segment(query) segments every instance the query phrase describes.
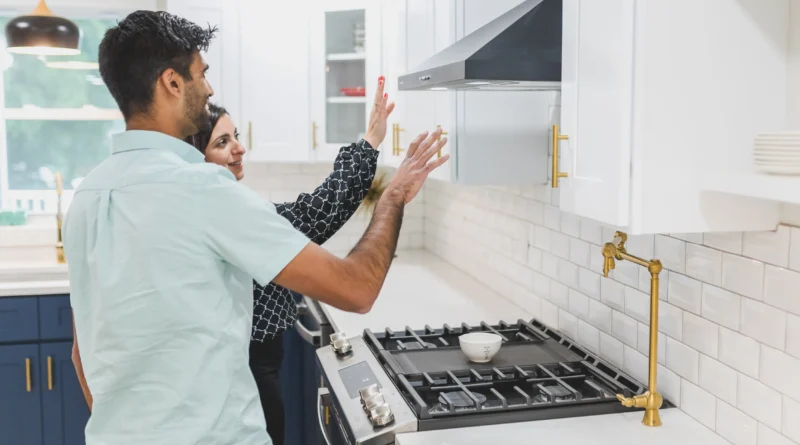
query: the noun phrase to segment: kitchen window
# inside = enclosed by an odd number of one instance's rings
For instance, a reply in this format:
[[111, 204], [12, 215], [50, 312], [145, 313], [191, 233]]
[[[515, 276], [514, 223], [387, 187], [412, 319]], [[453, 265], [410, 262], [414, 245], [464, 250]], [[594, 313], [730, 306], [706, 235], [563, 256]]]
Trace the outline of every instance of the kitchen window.
[[[0, 181], [0, 207], [13, 209], [22, 208], [32, 213], [53, 213], [56, 209], [55, 174], [61, 173], [64, 180], [63, 208], [69, 205], [73, 190], [90, 171], [109, 155], [111, 146], [111, 135], [124, 130], [124, 122], [116, 104], [102, 81], [97, 64], [98, 47], [106, 30], [116, 24], [119, 17], [63, 14], [76, 23], [81, 30], [81, 54], [77, 56], [44, 57], [11, 54], [6, 51], [4, 37], [0, 34], [0, 80], [2, 87], [0, 94]], [[0, 18], [0, 27], [4, 27], [16, 14], [3, 14]]]

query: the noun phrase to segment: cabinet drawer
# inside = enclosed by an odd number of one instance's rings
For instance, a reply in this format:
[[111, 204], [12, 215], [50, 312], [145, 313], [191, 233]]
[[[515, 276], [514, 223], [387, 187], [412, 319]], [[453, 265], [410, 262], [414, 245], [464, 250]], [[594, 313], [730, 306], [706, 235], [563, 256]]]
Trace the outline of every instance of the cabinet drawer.
[[39, 334], [37, 302], [37, 298], [33, 297], [26, 297], [20, 298], [12, 297], [10, 298], [0, 298], [0, 343], [18, 342], [25, 341], [34, 341], [38, 339]]
[[72, 312], [68, 295], [59, 295], [57, 296], [43, 296], [39, 297], [39, 311], [40, 339], [45, 340], [72, 339]]

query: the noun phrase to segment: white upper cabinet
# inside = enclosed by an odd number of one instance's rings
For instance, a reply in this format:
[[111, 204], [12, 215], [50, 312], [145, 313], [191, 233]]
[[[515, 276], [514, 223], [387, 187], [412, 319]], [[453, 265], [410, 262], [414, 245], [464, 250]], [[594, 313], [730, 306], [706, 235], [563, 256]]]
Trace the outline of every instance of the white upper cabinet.
[[[341, 147], [356, 142], [364, 137], [381, 67], [381, 15], [379, 3], [366, 0], [318, 0], [312, 2], [310, 40], [310, 95], [312, 138], [312, 158], [317, 161], [334, 160]], [[284, 15], [281, 19], [290, 24], [294, 23], [294, 17]], [[295, 38], [295, 33], [284, 36], [283, 40]]]
[[241, 107], [240, 50], [238, 1], [233, 1], [224, 5], [215, 0], [167, 0], [165, 6], [166, 11], [184, 18], [204, 27], [209, 26], [219, 28], [216, 37], [203, 55], [209, 66], [207, 77], [215, 93], [211, 100], [215, 103], [225, 107], [235, 119], [240, 117]]
[[400, 131], [407, 122], [407, 113], [408, 105], [397, 88], [397, 78], [406, 72], [407, 68], [406, 33], [406, 2], [402, 0], [383, 0], [381, 4], [382, 52], [382, 68], [381, 75], [385, 76], [386, 81], [384, 89], [389, 96], [389, 100], [395, 102], [395, 107], [387, 122], [387, 134], [381, 149], [380, 164], [392, 167], [398, 167], [406, 153], [397, 150], [408, 146], [402, 146], [402, 141], [407, 139], [407, 131]]
[[687, 0], [563, 0], [563, 31], [560, 163], [559, 170], [568, 175], [559, 182], [561, 209], [636, 233], [680, 233], [774, 229], [780, 211], [775, 203], [704, 192], [704, 184], [714, 172], [735, 170], [748, 161], [754, 138], [760, 132], [784, 128], [786, 108], [786, 75], [789, 34], [789, 0], [749, 0], [706, 2]]
[[240, 18], [241, 26], [242, 60], [240, 74], [242, 105], [242, 117], [234, 116], [234, 120], [239, 123], [243, 141], [249, 150], [248, 157], [249, 161], [298, 162], [309, 160], [312, 135], [309, 114], [309, 12], [298, 2], [282, 2], [276, 3], [248, 1], [242, 3]]

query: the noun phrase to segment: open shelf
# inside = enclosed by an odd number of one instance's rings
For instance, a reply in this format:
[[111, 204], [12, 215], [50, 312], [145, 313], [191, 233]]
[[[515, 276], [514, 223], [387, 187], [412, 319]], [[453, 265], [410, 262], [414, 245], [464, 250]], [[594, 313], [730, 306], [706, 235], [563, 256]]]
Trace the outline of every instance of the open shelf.
[[800, 176], [786, 176], [755, 173], [735, 175], [716, 176], [705, 182], [705, 190], [773, 201], [800, 204]]
[[366, 96], [337, 96], [335, 97], [328, 97], [326, 102], [333, 104], [362, 104], [366, 103]]

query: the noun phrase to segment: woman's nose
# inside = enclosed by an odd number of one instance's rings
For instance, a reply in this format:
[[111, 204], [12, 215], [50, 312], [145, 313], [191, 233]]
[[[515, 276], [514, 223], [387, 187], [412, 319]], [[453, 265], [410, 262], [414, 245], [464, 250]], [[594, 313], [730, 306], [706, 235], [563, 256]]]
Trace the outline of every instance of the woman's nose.
[[245, 154], [247, 150], [240, 142], [236, 142], [235, 147], [234, 145], [233, 152], [236, 154]]

